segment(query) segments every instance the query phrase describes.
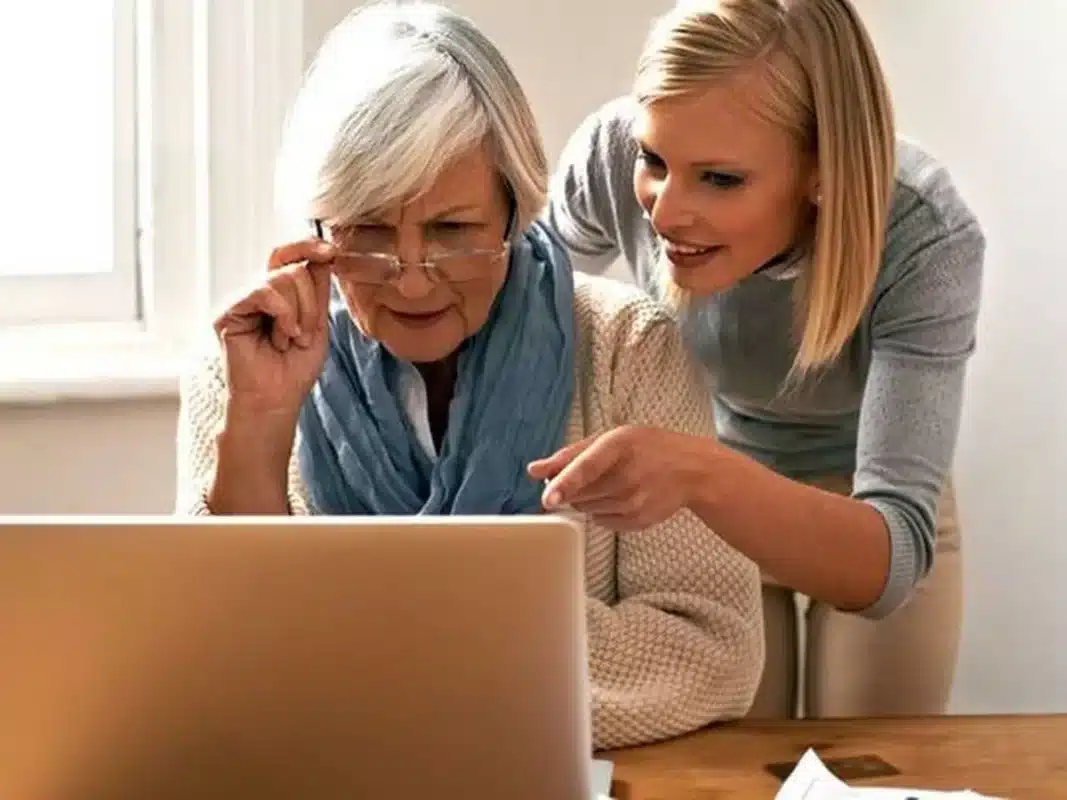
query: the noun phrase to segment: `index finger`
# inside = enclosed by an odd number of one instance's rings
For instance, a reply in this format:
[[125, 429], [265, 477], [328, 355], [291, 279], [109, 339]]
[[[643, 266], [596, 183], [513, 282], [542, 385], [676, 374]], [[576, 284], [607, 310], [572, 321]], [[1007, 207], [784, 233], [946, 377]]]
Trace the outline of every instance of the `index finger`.
[[336, 257], [336, 249], [330, 244], [320, 239], [312, 238], [284, 245], [273, 250], [268, 261], [268, 269], [273, 270], [296, 263], [302, 262], [328, 264]]
[[618, 450], [610, 436], [601, 436], [568, 464], [548, 483], [543, 494], [543, 502], [546, 508], [553, 508], [569, 503], [571, 498], [578, 496], [583, 489], [610, 471], [618, 462]]
[[528, 464], [528, 472], [533, 479], [546, 480], [555, 477], [565, 466], [571, 462], [597, 439], [598, 435], [594, 434], [562, 448], [550, 455], [533, 461]]

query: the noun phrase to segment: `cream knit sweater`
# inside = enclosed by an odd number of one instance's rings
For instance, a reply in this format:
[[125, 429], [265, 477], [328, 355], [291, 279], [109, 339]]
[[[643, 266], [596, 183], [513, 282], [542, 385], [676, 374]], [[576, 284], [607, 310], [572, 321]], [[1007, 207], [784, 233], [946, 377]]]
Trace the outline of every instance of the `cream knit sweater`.
[[[617, 533], [585, 520], [587, 609], [595, 749], [604, 749], [643, 744], [688, 732], [713, 722], [743, 716], [751, 704], [761, 676], [764, 653], [760, 579], [756, 566], [713, 534], [686, 510], [662, 524], [638, 533]], [[577, 324], [576, 389], [567, 432], [568, 443], [623, 424], [650, 425], [703, 436], [714, 435], [709, 392], [688, 359], [672, 319], [634, 288], [601, 278], [577, 275], [575, 306]], [[216, 438], [224, 417], [226, 390], [219, 353], [207, 356], [183, 381], [178, 437], [178, 514], [209, 514], [205, 500], [216, 466]], [[290, 462], [290, 504], [294, 514], [309, 513], [305, 491], [295, 457]]]

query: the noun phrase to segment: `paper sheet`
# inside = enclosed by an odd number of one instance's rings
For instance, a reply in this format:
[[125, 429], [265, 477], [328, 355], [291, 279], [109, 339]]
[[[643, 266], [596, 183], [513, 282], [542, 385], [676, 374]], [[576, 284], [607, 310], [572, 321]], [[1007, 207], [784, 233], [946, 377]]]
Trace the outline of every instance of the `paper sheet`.
[[798, 763], [777, 794], [775, 800], [994, 800], [970, 791], [959, 791], [951, 792], [910, 789], [863, 787], [854, 788], [834, 776], [814, 751], [809, 749]]
[[613, 763], [605, 760], [593, 760], [591, 770], [591, 792], [593, 800], [610, 800], [611, 786], [613, 771]]

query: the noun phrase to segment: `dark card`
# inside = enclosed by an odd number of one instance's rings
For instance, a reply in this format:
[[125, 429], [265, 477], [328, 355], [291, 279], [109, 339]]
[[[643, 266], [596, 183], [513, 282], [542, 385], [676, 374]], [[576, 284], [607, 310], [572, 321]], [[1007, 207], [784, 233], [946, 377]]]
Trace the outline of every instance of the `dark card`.
[[[842, 780], [848, 782], [855, 780], [870, 779], [898, 775], [901, 771], [877, 755], [866, 754], [841, 758], [820, 758], [826, 767], [837, 777]], [[779, 780], [784, 782], [794, 769], [797, 761], [773, 763], [766, 765], [765, 769]]]

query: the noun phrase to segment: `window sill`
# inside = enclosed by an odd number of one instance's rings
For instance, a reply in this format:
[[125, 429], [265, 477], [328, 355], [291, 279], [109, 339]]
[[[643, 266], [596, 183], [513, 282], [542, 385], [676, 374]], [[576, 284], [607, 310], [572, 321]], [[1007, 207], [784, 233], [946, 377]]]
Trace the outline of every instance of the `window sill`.
[[177, 398], [180, 373], [185, 362], [181, 346], [167, 344], [146, 333], [139, 325], [117, 325], [52, 326], [36, 328], [0, 330], [0, 405], [46, 405], [66, 402], [166, 398]]

